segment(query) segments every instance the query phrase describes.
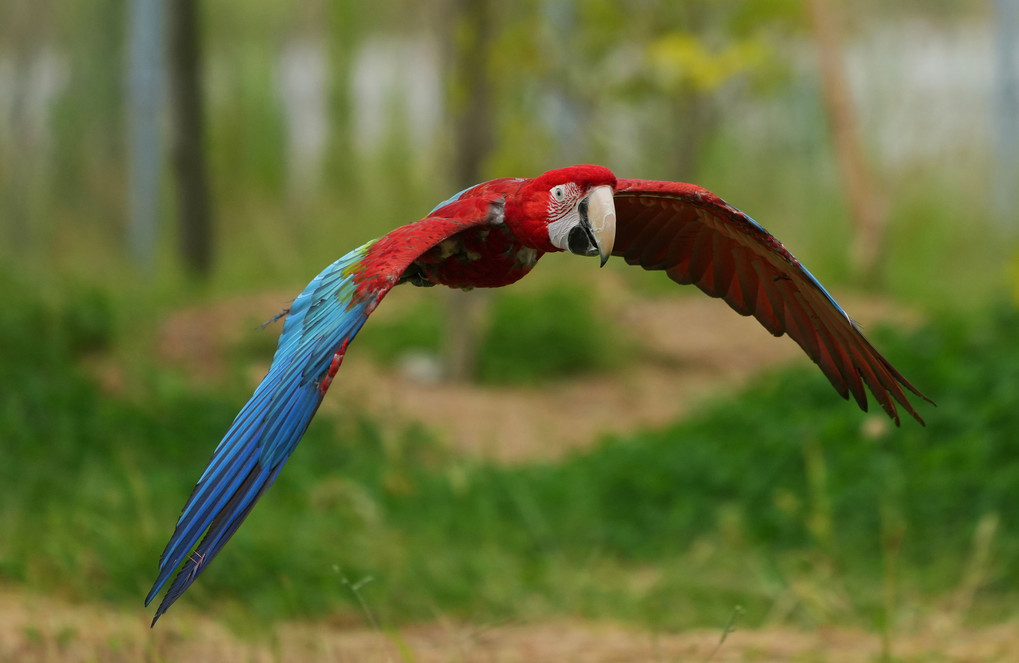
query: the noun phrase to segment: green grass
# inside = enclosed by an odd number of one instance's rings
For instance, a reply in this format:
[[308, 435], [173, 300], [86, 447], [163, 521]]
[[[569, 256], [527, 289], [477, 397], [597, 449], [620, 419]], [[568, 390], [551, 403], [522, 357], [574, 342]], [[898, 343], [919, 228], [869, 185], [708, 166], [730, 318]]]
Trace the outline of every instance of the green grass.
[[[456, 457], [419, 427], [395, 430], [345, 408], [340, 416], [320, 416], [281, 476], [222, 555], [178, 605], [224, 616], [243, 631], [286, 617], [361, 612], [348, 583], [371, 577], [360, 593], [384, 625], [448, 615], [485, 622], [560, 616], [615, 618], [660, 629], [724, 624], [737, 603], [747, 609], [743, 624], [777, 621], [881, 624], [899, 600], [912, 610], [931, 606], [964, 585], [976, 592], [973, 615], [990, 620], [1009, 610], [1019, 576], [1019, 535], [1012, 508], [1019, 498], [1019, 456], [1014, 431], [1019, 430], [1019, 348], [1013, 340], [1019, 313], [999, 306], [972, 316], [942, 318], [908, 337], [879, 333], [877, 343], [940, 407], [923, 407], [927, 428], [906, 421], [899, 431], [841, 401], [819, 374], [800, 372], [776, 373], [674, 426], [613, 440], [557, 463], [505, 468]], [[138, 387], [127, 394], [107, 394], [80, 368], [83, 359], [117, 342], [119, 312], [100, 292], [85, 293], [47, 303], [14, 293], [1, 312], [0, 427], [7, 462], [0, 465], [0, 581], [80, 600], [140, 604], [179, 509], [217, 441], [248, 394], [241, 381], [199, 391], [152, 364], [136, 365]], [[973, 543], [978, 522], [999, 518], [993, 537]], [[5, 292], [25, 293], [7, 277]], [[892, 608], [886, 595], [894, 584]]]

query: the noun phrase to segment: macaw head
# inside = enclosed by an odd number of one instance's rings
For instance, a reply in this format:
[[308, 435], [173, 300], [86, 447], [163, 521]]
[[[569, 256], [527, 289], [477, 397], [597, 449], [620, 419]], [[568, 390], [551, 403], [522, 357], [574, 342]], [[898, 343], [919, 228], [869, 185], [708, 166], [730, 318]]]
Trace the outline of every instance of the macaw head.
[[513, 201], [507, 201], [506, 222], [517, 237], [543, 251], [567, 251], [579, 255], [590, 256], [599, 255], [603, 266], [611, 254], [615, 236], [615, 212], [613, 198], [616, 181], [614, 174], [606, 167], [591, 165], [578, 165], [549, 171], [527, 182]]

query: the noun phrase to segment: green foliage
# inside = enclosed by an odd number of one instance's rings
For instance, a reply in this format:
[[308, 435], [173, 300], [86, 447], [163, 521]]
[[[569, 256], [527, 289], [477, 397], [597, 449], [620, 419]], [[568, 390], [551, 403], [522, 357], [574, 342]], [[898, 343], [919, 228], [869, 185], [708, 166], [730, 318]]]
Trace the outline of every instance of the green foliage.
[[[384, 364], [392, 364], [408, 352], [422, 351], [438, 354], [441, 348], [442, 303], [440, 297], [433, 297], [428, 293], [420, 292], [423, 301], [411, 306], [403, 305], [398, 315], [392, 315], [383, 319], [381, 315], [376, 314], [366, 325], [365, 330], [357, 338], [358, 347], [371, 352], [376, 360]], [[393, 302], [386, 302], [383, 306], [391, 306]]]
[[[809, 623], [831, 619], [833, 612], [802, 594], [804, 585], [839, 596], [838, 618], [866, 622], [882, 611], [883, 564], [895, 553], [908, 596], [933, 599], [955, 588], [970, 562], [973, 531], [987, 517], [1001, 517], [979, 588], [982, 605], [1007, 605], [1019, 580], [1019, 532], [1010, 515], [1019, 496], [1019, 457], [1013, 432], [1019, 428], [1019, 350], [1013, 340], [1019, 313], [1004, 307], [961, 318], [944, 318], [905, 338], [881, 334], [875, 341], [913, 381], [941, 403], [921, 408], [927, 428], [908, 421], [898, 430], [840, 400], [814, 370], [777, 374], [677, 425], [620, 439], [557, 463], [505, 468], [457, 458], [420, 428], [382, 425], [342, 405], [338, 415], [322, 411], [281, 476], [213, 567], [188, 593], [178, 608], [219, 612], [241, 629], [255, 629], [266, 620], [360, 610], [347, 584], [373, 577], [362, 593], [383, 624], [453, 614], [482, 621], [564, 615], [625, 619], [661, 629], [724, 623], [736, 603], [747, 607], [746, 623], [760, 623], [776, 605], [790, 606], [782, 618]], [[0, 464], [0, 579], [79, 599], [138, 602], [154, 575], [158, 556], [192, 483], [248, 391], [211, 392], [182, 387], [161, 369], [139, 365], [147, 378], [130, 396], [105, 394], [82, 369], [77, 357], [109, 343], [115, 332], [99, 295], [43, 303], [6, 276], [2, 284], [12, 299], [0, 312], [0, 343], [6, 349], [0, 377], [0, 426], [7, 462]], [[561, 309], [578, 297], [544, 296]]]
[[768, 52], [761, 43], [748, 41], [737, 43], [720, 52], [713, 52], [701, 41], [692, 35], [680, 32], [675, 32], [663, 36], [650, 45], [649, 59], [656, 72], [656, 78], [664, 89], [683, 90], [687, 93], [703, 93], [716, 91], [732, 78], [750, 71], [768, 57]]
[[92, 352], [110, 349], [114, 339], [115, 317], [112, 301], [99, 289], [77, 288], [64, 295], [62, 306], [54, 307], [44, 302], [24, 284], [0, 268], [0, 288], [5, 294], [4, 312], [0, 319], [0, 345], [6, 360], [0, 366], [12, 371], [31, 368], [31, 362], [40, 361], [47, 365], [68, 362]]
[[505, 292], [496, 299], [489, 332], [484, 339], [479, 357], [479, 372], [481, 381], [495, 383], [534, 383], [551, 378], [562, 378], [607, 371], [620, 366], [622, 332], [599, 307], [592, 290], [573, 285], [561, 285], [535, 293]]
[[[1017, 529], [1006, 518], [1019, 494], [1019, 462], [1014, 435], [1019, 417], [1013, 405], [1019, 393], [1019, 356], [1012, 338], [1019, 314], [1002, 307], [974, 321], [947, 319], [904, 339], [881, 336], [879, 344], [917, 384], [942, 401], [940, 408], [920, 407], [930, 422], [925, 429], [909, 421], [896, 431], [878, 414], [866, 418], [834, 396], [823, 377], [809, 371], [771, 376], [735, 400], [721, 402], [695, 418], [664, 430], [615, 441], [557, 465], [506, 469], [479, 467], [455, 485], [434, 477], [411, 500], [394, 502], [389, 513], [400, 529], [424, 522], [441, 530], [448, 554], [459, 546], [510, 550], [544, 559], [516, 580], [545, 592], [541, 573], [556, 563], [548, 559], [608, 559], [641, 567], [720, 545], [767, 569], [762, 578], [736, 580], [738, 601], [753, 605], [764, 585], [790, 583], [819, 559], [852, 586], [876, 588], [888, 555], [888, 532], [903, 531], [900, 555], [905, 583], [911, 591], [931, 596], [951, 590], [960, 579], [976, 524], [988, 514], [1004, 518], [993, 547], [988, 594], [1006, 597], [1019, 576]], [[704, 581], [720, 598], [731, 579], [728, 558], [703, 565]], [[859, 611], [878, 610], [878, 590], [861, 590], [851, 603]], [[668, 598], [669, 607], [682, 613], [689, 595]]]
[[[824, 116], [799, 40], [806, 39], [803, 3], [796, 0], [761, 0], [753, 2], [582, 0], [552, 3], [492, 3], [489, 53], [493, 147], [485, 162], [486, 176], [529, 175], [570, 162], [605, 162], [623, 176], [696, 180], [739, 204], [801, 252], [813, 268], [831, 261], [830, 273], [842, 278], [850, 230], [833, 160], [826, 147]], [[369, 155], [355, 152], [351, 68], [367, 40], [424, 35], [448, 47], [456, 21], [404, 0], [379, 3], [370, 13], [349, 0], [304, 5], [271, 0], [239, 14], [237, 0], [203, 6], [209, 173], [216, 222], [217, 264], [212, 286], [222, 292], [301, 280], [351, 247], [417, 217], [464, 183], [451, 183], [451, 125], [437, 127], [433, 143], [416, 148], [394, 107], [387, 137]], [[129, 4], [107, 0], [40, 11], [24, 0], [0, 8], [0, 38], [7, 38], [15, 81], [38, 65], [36, 56], [52, 54], [60, 94], [25, 127], [8, 126], [0, 161], [20, 166], [0, 171], [0, 255], [35, 277], [78, 276], [109, 282], [138, 279], [125, 269], [126, 192], [123, 65]], [[1002, 281], [1000, 254], [988, 259], [982, 195], [958, 196], [958, 190], [983, 192], [992, 160], [976, 146], [974, 163], [948, 156], [916, 168], [882, 161], [880, 145], [867, 147], [891, 200], [885, 285], [895, 293], [928, 304], [970, 299]], [[329, 158], [320, 188], [297, 196], [287, 190], [287, 138], [277, 73], [282, 45], [303, 34], [328, 44]], [[860, 0], [846, 6], [848, 44], [875, 25], [920, 16], [945, 29], [984, 16], [960, 0], [889, 3]], [[161, 247], [149, 276], [173, 279], [173, 204], [166, 204], [159, 239]], [[171, 203], [173, 168], [165, 168], [164, 203]], [[465, 90], [443, 89], [446, 110]], [[943, 278], [944, 255], [953, 255], [951, 278]], [[895, 106], [894, 100], [874, 99], [874, 108]]]
[[[627, 341], [620, 326], [605, 314], [592, 291], [572, 284], [551, 285], [541, 290], [522, 292], [511, 290], [499, 292], [492, 297], [488, 329], [479, 352], [478, 363], [479, 380], [489, 384], [535, 384], [567, 377], [610, 371], [619, 367], [626, 353]], [[426, 301], [387, 321], [373, 320], [358, 341], [380, 361], [390, 364], [409, 352], [422, 350], [437, 354], [441, 351], [442, 300], [429, 296]]]
[[1011, 283], [1011, 290], [1013, 302], [1017, 305], [1019, 305], [1019, 252], [1015, 252], [1010, 261], [1008, 269]]

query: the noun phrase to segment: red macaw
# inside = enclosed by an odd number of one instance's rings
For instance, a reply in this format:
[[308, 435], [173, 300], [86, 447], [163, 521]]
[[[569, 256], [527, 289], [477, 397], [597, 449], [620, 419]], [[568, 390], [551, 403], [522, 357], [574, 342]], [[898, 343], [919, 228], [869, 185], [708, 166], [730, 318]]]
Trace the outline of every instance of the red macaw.
[[209, 564], [276, 477], [304, 433], [337, 372], [352, 339], [391, 288], [405, 282], [420, 286], [444, 285], [455, 288], [502, 287], [523, 278], [545, 253], [563, 251], [600, 258], [602, 266], [613, 254], [648, 270], [663, 270], [676, 283], [696, 285], [708, 295], [724, 299], [738, 314], [755, 316], [772, 335], [790, 334], [845, 399], [852, 395], [862, 410], [867, 410], [866, 386], [890, 418], [899, 423], [896, 403], [922, 424], [903, 388], [928, 401], [871, 344], [821, 284], [764, 227], [708, 191], [692, 184], [616, 178], [609, 169], [591, 164], [553, 170], [533, 179], [501, 178], [466, 189], [437, 206], [424, 219], [399, 228], [346, 254], [315, 277], [289, 308], [271, 368], [225, 434], [185, 506], [160, 560], [160, 572], [145, 602], [151, 602], [177, 568], [181, 567], [154, 615], [153, 625]]

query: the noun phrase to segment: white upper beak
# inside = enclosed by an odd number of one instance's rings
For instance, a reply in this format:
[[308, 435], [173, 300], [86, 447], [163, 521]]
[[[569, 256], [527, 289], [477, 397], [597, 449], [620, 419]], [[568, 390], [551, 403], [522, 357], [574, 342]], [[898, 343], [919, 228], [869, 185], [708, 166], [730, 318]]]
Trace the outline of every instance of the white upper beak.
[[587, 218], [597, 244], [602, 266], [606, 263], [612, 252], [615, 237], [616, 219], [612, 186], [601, 185], [594, 188], [587, 196]]

